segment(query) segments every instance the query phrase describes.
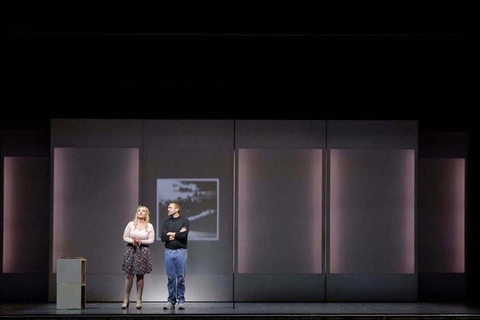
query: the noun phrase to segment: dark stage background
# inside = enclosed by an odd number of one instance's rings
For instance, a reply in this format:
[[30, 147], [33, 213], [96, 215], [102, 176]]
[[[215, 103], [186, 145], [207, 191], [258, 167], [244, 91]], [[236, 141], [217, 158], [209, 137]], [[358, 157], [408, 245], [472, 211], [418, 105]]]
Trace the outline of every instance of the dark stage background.
[[[4, 88], [6, 94], [1, 117], [2, 141], [2, 155], [8, 150], [3, 130], [36, 130], [33, 144], [31, 136], [17, 138], [16, 145], [26, 154], [50, 156], [50, 119], [178, 119], [391, 120], [418, 120], [419, 134], [435, 132], [464, 132], [468, 134], [467, 199], [474, 199], [473, 177], [478, 141], [477, 120], [473, 117], [472, 42], [464, 19], [453, 8], [436, 8], [408, 10], [379, 15], [354, 13], [334, 17], [323, 11], [303, 17], [292, 12], [288, 15], [260, 14], [247, 21], [228, 15], [213, 19], [191, 15], [180, 18], [170, 16], [168, 10], [161, 10], [156, 17], [94, 13], [88, 16], [69, 10], [57, 16], [52, 8], [42, 6], [35, 8], [14, 8], [10, 17], [10, 34], [8, 38], [8, 71]], [[477, 204], [470, 200], [467, 204], [467, 241], [466, 260], [468, 297], [473, 301], [479, 286], [479, 266], [473, 253], [478, 251], [478, 225]], [[30, 294], [34, 298], [41, 297], [44, 292]], [[419, 152], [421, 156], [423, 142], [419, 139]], [[45, 281], [38, 277], [31, 281]]]

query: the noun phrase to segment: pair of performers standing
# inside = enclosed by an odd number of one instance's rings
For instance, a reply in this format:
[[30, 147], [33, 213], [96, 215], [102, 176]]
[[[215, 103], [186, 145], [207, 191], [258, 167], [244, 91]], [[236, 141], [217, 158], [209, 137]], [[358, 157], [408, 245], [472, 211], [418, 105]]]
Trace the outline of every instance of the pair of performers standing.
[[[185, 283], [187, 252], [188, 233], [190, 228], [188, 219], [180, 216], [181, 205], [177, 202], [169, 203], [168, 210], [168, 219], [164, 221], [161, 233], [161, 241], [165, 243], [165, 262], [168, 279], [168, 301], [164, 309], [171, 310], [175, 308], [175, 304], [178, 303], [179, 309], [185, 309]], [[125, 282], [125, 297], [121, 308], [126, 310], [129, 306], [129, 298], [133, 283], [133, 279], [136, 274], [137, 280], [137, 300], [136, 309], [142, 309], [142, 298], [144, 283], [144, 274], [152, 272], [152, 264], [149, 245], [153, 244], [155, 239], [155, 232], [153, 226], [150, 222], [150, 213], [148, 208], [140, 205], [137, 209], [134, 220], [128, 223], [125, 229], [123, 239], [127, 244], [124, 255], [122, 268], [127, 274]]]

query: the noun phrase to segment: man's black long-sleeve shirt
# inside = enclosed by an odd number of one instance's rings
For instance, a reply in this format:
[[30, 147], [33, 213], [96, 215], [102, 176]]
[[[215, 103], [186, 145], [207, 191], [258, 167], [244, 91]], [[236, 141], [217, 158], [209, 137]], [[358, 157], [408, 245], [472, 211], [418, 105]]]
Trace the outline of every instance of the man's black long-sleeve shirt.
[[[187, 249], [188, 235], [190, 227], [190, 221], [186, 218], [180, 216], [176, 218], [171, 217], [163, 222], [163, 226], [161, 232], [161, 241], [165, 243], [165, 247], [169, 249], [173, 249], [174, 250], [182, 248]], [[169, 236], [166, 234], [169, 232], [175, 232], [175, 239], [169, 242]], [[184, 232], [179, 232], [184, 226], [188, 230]]]

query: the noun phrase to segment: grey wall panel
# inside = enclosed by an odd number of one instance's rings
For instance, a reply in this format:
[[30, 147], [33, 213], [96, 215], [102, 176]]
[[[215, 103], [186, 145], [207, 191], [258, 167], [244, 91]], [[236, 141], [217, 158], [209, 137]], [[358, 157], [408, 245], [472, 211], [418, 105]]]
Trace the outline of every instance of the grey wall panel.
[[[87, 153], [67, 154], [64, 163], [52, 160], [52, 168], [55, 178], [66, 184], [65, 192], [70, 193], [71, 200], [63, 203], [74, 213], [66, 215], [68, 221], [72, 222], [88, 215], [87, 219], [93, 219], [96, 211], [102, 212], [99, 222], [92, 230], [86, 230], [85, 221], [77, 221], [80, 227], [71, 231], [77, 237], [83, 239], [86, 235], [93, 234], [93, 239], [77, 240], [74, 247], [62, 247], [52, 238], [50, 258], [50, 271], [56, 268], [55, 258], [67, 249], [69, 255], [76, 253], [82, 255], [87, 251], [87, 272], [91, 275], [98, 272], [105, 274], [104, 280], [99, 276], [98, 285], [109, 286], [108, 274], [123, 274], [121, 267], [124, 245], [122, 237], [125, 226], [133, 217], [141, 196], [141, 181], [142, 171], [141, 162], [143, 131], [143, 120], [125, 119], [52, 119], [51, 124], [51, 139], [52, 157], [54, 148], [59, 148], [65, 150], [77, 148]], [[58, 198], [64, 197], [59, 188], [55, 189], [56, 182], [52, 181], [53, 185], [52, 189], [51, 234], [64, 238], [66, 231], [54, 224], [65, 217], [60, 214]], [[49, 285], [49, 301], [55, 301], [55, 274], [50, 274]], [[89, 251], [88, 247], [92, 242], [104, 244], [94, 253]], [[58, 165], [69, 171], [69, 177], [55, 172]], [[106, 231], [104, 226], [113, 224], [116, 231]], [[101, 234], [110, 236], [103, 239]], [[64, 179], [73, 179], [69, 183]], [[135, 195], [130, 194], [135, 188]]]
[[[223, 275], [217, 274], [199, 274], [191, 275], [187, 269], [185, 298], [187, 302], [232, 301], [232, 274]], [[86, 296], [87, 302], [102, 302], [106, 301], [119, 302], [123, 300], [125, 289], [125, 280], [126, 276], [123, 274], [88, 274], [86, 280]], [[145, 275], [144, 280], [143, 302], [166, 302], [168, 297], [167, 282], [167, 278], [164, 270], [158, 270], [154, 269], [153, 273]], [[131, 302], [136, 300], [136, 284], [134, 279], [134, 282], [130, 297]], [[50, 286], [56, 287], [56, 278], [51, 278]], [[18, 298], [22, 292], [11, 292]], [[153, 259], [159, 259], [164, 257], [152, 256]], [[52, 299], [55, 300], [55, 293]], [[32, 292], [31, 296], [36, 296]], [[37, 279], [36, 283], [40, 282]]]
[[419, 272], [426, 273], [465, 273], [465, 159], [419, 159], [419, 216], [418, 220], [419, 234], [418, 248], [419, 252]]
[[179, 148], [229, 148], [233, 149], [233, 130], [234, 124], [233, 120], [144, 120], [145, 136], [145, 144], [152, 148], [168, 148], [172, 149]]
[[142, 143], [142, 120], [116, 119], [53, 119], [51, 122], [51, 143], [52, 147], [57, 147], [98, 148], [139, 148]]
[[[185, 299], [189, 302], [228, 301], [232, 301], [232, 278], [231, 274], [226, 275], [214, 274], [191, 274], [187, 269]], [[124, 297], [125, 278], [124, 274], [92, 274], [87, 277], [87, 302], [100, 301], [122, 301]], [[153, 273], [145, 275], [143, 297], [143, 301], [148, 302], [166, 302], [168, 297], [167, 282], [167, 278], [164, 270], [154, 269]], [[136, 287], [135, 280], [130, 297], [132, 301], [136, 300]], [[152, 255], [152, 259], [162, 259], [164, 256]]]
[[420, 300], [425, 301], [465, 300], [467, 288], [467, 250], [474, 250], [472, 245], [468, 248], [467, 237], [467, 195], [469, 151], [469, 135], [465, 132], [422, 132], [419, 137], [419, 201], [419, 294]]
[[[166, 210], [156, 213], [161, 209], [157, 201], [157, 186], [158, 179], [194, 179], [198, 181], [204, 179], [212, 179], [217, 180], [218, 192], [218, 203], [216, 240], [194, 240], [190, 234], [188, 246], [186, 297], [190, 301], [231, 301], [233, 289], [232, 241], [233, 176], [233, 121], [214, 120], [210, 121], [158, 120], [146, 120], [145, 124], [144, 165], [145, 169], [144, 192], [144, 201], [155, 213], [155, 225], [160, 233], [163, 222], [167, 217]], [[154, 260], [154, 270], [159, 270], [161, 286], [165, 293], [160, 299], [166, 299], [166, 280], [164, 257], [164, 243], [157, 240], [152, 252], [159, 258]], [[188, 203], [182, 203], [182, 210], [185, 216], [194, 212], [195, 207], [189, 207]], [[199, 219], [190, 222], [192, 231], [202, 223]]]
[[[417, 300], [416, 219], [416, 174], [418, 142], [418, 121], [338, 121], [327, 121], [327, 146], [329, 154], [327, 166], [327, 255], [327, 283], [327, 301], [413, 301]], [[339, 158], [340, 152], [345, 155]]]
[[[167, 214], [166, 209], [158, 213], [158, 220], [156, 211], [161, 209], [157, 202], [157, 186], [158, 179], [218, 179], [218, 185], [217, 240], [193, 240], [192, 233], [189, 237], [186, 284], [186, 300], [191, 301], [232, 301], [233, 297], [233, 195], [233, 144], [234, 124], [233, 120], [145, 120], [144, 149], [144, 203], [151, 208], [151, 212], [155, 214], [154, 223], [159, 233]], [[167, 298], [166, 286], [167, 282], [164, 258], [164, 244], [158, 239], [152, 249], [152, 254], [156, 257], [153, 262], [158, 277], [160, 294], [154, 296], [163, 301]], [[187, 201], [181, 205], [184, 216], [193, 214], [195, 207], [190, 207]], [[190, 221], [192, 231], [203, 222], [199, 219]]]
[[337, 150], [330, 150], [330, 273], [414, 273], [415, 267], [414, 236], [415, 186], [414, 171], [415, 155], [414, 150]]
[[[467, 236], [467, 200], [469, 137], [467, 132], [422, 132], [419, 137], [419, 154], [420, 158], [419, 177], [419, 297], [422, 301], [449, 300], [461, 300], [465, 298], [467, 289], [467, 261], [461, 262], [468, 257]], [[444, 251], [446, 259], [438, 260], [439, 254]], [[438, 239], [438, 245], [432, 246], [431, 239]], [[463, 221], [464, 226], [459, 225], [459, 221]], [[463, 246], [465, 254], [461, 252]], [[464, 233], [463, 240], [460, 234]]]
[[[192, 179], [218, 179], [219, 185], [219, 207], [217, 219], [218, 227], [218, 240], [204, 241], [195, 241], [189, 235], [187, 269], [187, 279], [194, 279], [205, 276], [212, 281], [202, 288], [191, 287], [197, 282], [188, 282], [187, 289], [197, 293], [209, 287], [210, 292], [193, 298], [202, 301], [231, 301], [232, 283], [232, 273], [233, 269], [232, 262], [232, 237], [233, 153], [231, 149], [152, 149], [146, 147], [145, 168], [145, 204], [151, 208], [156, 214], [157, 206], [157, 179], [187, 178]], [[151, 252], [158, 258], [154, 260], [154, 268], [161, 273], [165, 273], [164, 244], [158, 239]], [[162, 211], [155, 215], [154, 222], [158, 233], [160, 232], [164, 221], [167, 217], [167, 212]], [[187, 213], [190, 209], [188, 203], [182, 203], [182, 211]], [[195, 225], [199, 221], [192, 221], [190, 225], [191, 230], [195, 230]], [[218, 287], [219, 282], [228, 287]], [[224, 277], [229, 277], [230, 281], [223, 281]], [[225, 296], [225, 291], [231, 293]]]
[[0, 297], [2, 302], [12, 302], [17, 303], [20, 301], [24, 301], [30, 303], [36, 301], [44, 303], [48, 294], [48, 274], [44, 274], [34, 273], [26, 274], [0, 274]]
[[50, 151], [49, 147], [50, 143], [50, 136], [48, 131], [40, 130], [2, 130], [2, 156], [35, 156], [37, 157], [42, 156], [46, 157], [50, 156]]
[[464, 132], [422, 132], [419, 136], [419, 158], [467, 158], [468, 154], [468, 150], [469, 138], [468, 133]]
[[321, 149], [325, 148], [325, 121], [321, 120], [235, 120], [235, 145], [236, 149], [246, 148], [271, 149]]
[[467, 288], [467, 275], [464, 273], [419, 273], [418, 280], [419, 299], [422, 301], [465, 301]]
[[353, 149], [357, 148], [364, 149], [416, 149], [418, 145], [418, 121], [334, 121], [327, 121], [327, 141], [329, 149]]
[[329, 274], [327, 277], [327, 301], [336, 302], [351, 302], [382, 301], [386, 302], [413, 301], [417, 301], [417, 275], [391, 275], [381, 274], [377, 275], [373, 274], [364, 275], [336, 274]]
[[325, 274], [235, 274], [235, 300], [241, 302], [258, 302], [262, 301], [269, 302], [325, 302]]
[[[49, 222], [50, 214], [49, 203], [50, 167], [49, 163], [50, 149], [49, 132], [45, 130], [1, 130], [2, 177], [1, 192], [3, 213], [0, 219], [0, 265], [4, 267], [4, 246], [13, 251], [14, 261], [5, 262], [11, 265], [10, 271], [23, 273], [0, 273], [0, 295], [4, 301], [45, 301], [48, 293], [49, 237]], [[5, 171], [4, 160], [9, 157], [26, 160], [15, 161], [15, 173]], [[14, 210], [9, 213], [5, 211], [5, 207], [10, 205]], [[5, 196], [4, 192], [13, 192], [14, 196]], [[25, 231], [30, 237], [19, 236], [18, 230], [22, 235]], [[12, 220], [4, 226], [4, 218]], [[4, 245], [4, 236], [10, 239]], [[3, 232], [7, 228], [15, 233]], [[17, 218], [23, 218], [20, 223]], [[15, 236], [12, 242], [11, 236]], [[9, 188], [4, 187], [9, 184]], [[28, 246], [24, 245], [28, 242]]]
[[52, 272], [56, 271], [56, 259], [63, 256], [84, 256], [87, 260], [87, 273], [122, 273], [121, 266], [125, 244], [123, 240], [123, 232], [127, 223], [133, 219], [138, 205], [139, 175], [139, 150], [135, 148], [107, 149], [55, 148], [54, 152], [53, 219], [53, 241]]
[[[321, 149], [325, 147], [325, 121], [319, 120], [311, 121], [239, 120], [235, 122], [237, 158], [236, 169], [236, 199], [237, 215], [236, 227], [237, 237], [236, 250], [235, 299], [239, 301], [323, 301], [325, 297], [323, 266], [323, 202], [322, 198], [323, 182], [323, 153]], [[300, 232], [298, 251], [294, 249], [297, 231]], [[259, 256], [262, 252], [268, 254], [268, 259], [261, 260]], [[290, 264], [289, 259], [299, 262], [297, 266]], [[274, 242], [281, 238], [280, 243]]]
[[4, 216], [3, 245], [3, 273], [48, 273], [48, 254], [49, 238], [49, 209], [50, 157], [4, 157], [4, 176], [3, 187], [4, 193], [3, 212]]
[[[201, 179], [214, 178], [219, 179], [220, 190], [219, 199], [219, 241], [194, 241], [189, 239], [188, 247], [189, 251], [188, 264], [188, 273], [211, 274], [223, 274], [232, 272], [232, 198], [233, 155], [230, 149], [157, 149], [145, 148], [146, 152], [145, 177], [145, 204], [150, 208], [154, 217], [153, 222], [159, 232], [168, 213], [164, 211], [158, 213], [159, 221], [156, 220], [157, 201], [157, 179], [186, 178], [194, 178]], [[155, 261], [154, 265], [157, 270], [164, 270], [164, 244], [158, 240], [152, 249], [156, 255], [162, 258]], [[182, 211], [187, 212], [190, 208], [183, 202]], [[191, 222], [191, 229], [195, 228], [195, 222]]]
[[[233, 282], [231, 273], [217, 274], [193, 274], [189, 273], [186, 278], [186, 297], [191, 301], [205, 302], [212, 301], [220, 301], [229, 302], [233, 301]], [[167, 279], [165, 276], [161, 284], [165, 289], [165, 293], [159, 300], [166, 301], [167, 299]]]
[[309, 274], [322, 273], [322, 162], [322, 150], [313, 149], [301, 150], [276, 150], [240, 149], [238, 159], [239, 172], [238, 179], [238, 273], [262, 273], [267, 274], [280, 273], [289, 274], [302, 273]]

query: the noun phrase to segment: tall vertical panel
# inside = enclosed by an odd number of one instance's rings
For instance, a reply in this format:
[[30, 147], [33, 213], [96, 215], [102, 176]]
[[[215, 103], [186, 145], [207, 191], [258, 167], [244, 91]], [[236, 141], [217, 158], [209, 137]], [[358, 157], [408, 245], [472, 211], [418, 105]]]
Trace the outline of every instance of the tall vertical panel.
[[122, 273], [121, 268], [124, 247], [123, 232], [127, 223], [133, 219], [138, 204], [139, 176], [139, 152], [137, 148], [96, 149], [82, 148], [55, 148], [54, 152], [53, 219], [53, 243], [52, 272], [56, 273], [56, 258], [74, 256], [84, 256], [87, 260], [87, 273], [92, 274], [109, 274]]
[[2, 201], [3, 205], [3, 214], [0, 218], [0, 238], [3, 242], [0, 246], [0, 265], [4, 272], [0, 274], [0, 300], [16, 302], [45, 301], [48, 293], [50, 238], [50, 161], [50, 135], [48, 130], [16, 130], [1, 130]]
[[4, 214], [3, 245], [3, 273], [47, 273], [48, 269], [48, 241], [49, 221], [48, 217], [49, 199], [49, 187], [50, 183], [49, 176], [50, 169], [48, 157], [4, 157], [4, 178], [3, 185], [4, 197], [3, 210]]
[[419, 272], [430, 273], [465, 273], [465, 159], [420, 159], [419, 197], [419, 230], [423, 235], [419, 240]]
[[322, 150], [273, 150], [239, 149], [238, 232], [238, 273], [295, 274], [301, 274], [322, 273]]
[[141, 202], [142, 168], [141, 164], [142, 154], [143, 121], [134, 119], [51, 119], [51, 168], [52, 172], [51, 203], [51, 232], [49, 288], [49, 301], [55, 301], [56, 289], [56, 258], [62, 256], [85, 256], [87, 260], [87, 279], [86, 294], [88, 301], [118, 301], [124, 298], [125, 273], [120, 269], [126, 244], [123, 239], [123, 232], [127, 223], [133, 219], [136, 208]]
[[144, 130], [144, 170], [143, 191], [144, 203], [150, 208], [154, 217], [153, 222], [157, 229], [157, 240], [152, 250], [154, 272], [150, 277], [152, 284], [147, 287], [145, 292], [149, 298], [158, 301], [164, 301], [168, 297], [164, 255], [166, 245], [160, 241], [160, 232], [167, 215], [166, 202], [176, 200], [182, 204], [182, 215], [191, 220], [188, 244], [186, 287], [185, 297], [187, 301], [233, 301], [233, 233], [233, 170], [234, 166], [233, 131], [233, 120], [146, 120]]
[[325, 121], [317, 120], [282, 121], [278, 120], [235, 121], [236, 171], [236, 233], [237, 237], [236, 250], [235, 301], [325, 301], [324, 244], [324, 190], [323, 163], [325, 143]]
[[330, 273], [371, 273], [375, 274], [386, 273], [401, 273], [410, 274], [414, 273], [414, 165], [415, 161], [414, 150], [337, 150], [330, 150]]
[[[419, 296], [422, 301], [435, 301], [456, 300], [463, 301], [467, 295], [467, 240], [466, 191], [468, 172], [469, 137], [467, 132], [422, 132], [420, 136], [420, 152], [418, 180], [419, 185], [418, 202], [418, 253], [419, 275]], [[470, 251], [474, 247], [470, 246]]]
[[328, 161], [327, 166], [327, 284], [326, 289], [327, 301], [418, 301], [417, 281], [416, 222], [416, 186], [418, 138], [418, 121], [328, 121], [327, 126]]

